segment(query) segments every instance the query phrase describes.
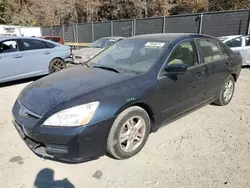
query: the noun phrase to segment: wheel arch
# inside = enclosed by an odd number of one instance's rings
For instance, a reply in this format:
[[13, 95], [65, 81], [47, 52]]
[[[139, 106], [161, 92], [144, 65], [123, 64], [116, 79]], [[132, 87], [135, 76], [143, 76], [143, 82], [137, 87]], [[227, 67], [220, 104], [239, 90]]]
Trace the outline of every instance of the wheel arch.
[[154, 126], [155, 122], [155, 114], [151, 107], [146, 103], [145, 102], [141, 102], [137, 101], [138, 102], [130, 103], [129, 103], [125, 105], [118, 110], [115, 115], [118, 116], [121, 112], [130, 107], [137, 106], [138, 106], [145, 110], [149, 116], [151, 123], [152, 127]]
[[50, 74], [51, 72], [51, 66], [52, 62], [56, 59], [58, 59], [62, 60], [65, 64], [66, 67], [66, 63], [63, 58], [59, 57], [56, 57], [54, 58], [50, 61], [48, 68]]
[[233, 73], [231, 75], [234, 79], [235, 82], [237, 82], [238, 78], [237, 74]]

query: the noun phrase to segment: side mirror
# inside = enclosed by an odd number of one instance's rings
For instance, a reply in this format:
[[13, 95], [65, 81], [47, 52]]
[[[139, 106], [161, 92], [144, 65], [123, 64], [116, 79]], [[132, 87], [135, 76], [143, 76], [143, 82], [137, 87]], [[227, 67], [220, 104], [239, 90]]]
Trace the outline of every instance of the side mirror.
[[168, 73], [177, 75], [184, 74], [187, 70], [188, 68], [189, 67], [185, 64], [180, 60], [176, 61], [174, 62], [176, 63], [170, 64], [169, 63], [165, 69], [165, 72]]

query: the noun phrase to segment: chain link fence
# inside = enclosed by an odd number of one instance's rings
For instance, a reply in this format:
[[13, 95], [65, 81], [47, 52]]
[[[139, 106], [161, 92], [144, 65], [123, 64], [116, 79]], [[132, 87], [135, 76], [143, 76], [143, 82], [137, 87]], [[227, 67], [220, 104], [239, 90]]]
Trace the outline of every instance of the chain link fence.
[[64, 38], [65, 42], [78, 43], [90, 43], [102, 37], [117, 36], [121, 36], [128, 37], [136, 35], [156, 33], [198, 33], [211, 35], [217, 37], [221, 36], [230, 35], [249, 34], [250, 30], [249, 26], [250, 18], [250, 10], [243, 10], [239, 11], [235, 11], [219, 12], [199, 14], [182, 15], [154, 18], [139, 19], [129, 20], [121, 20], [101, 22], [88, 23], [68, 25], [46, 27], [42, 27], [42, 36], [60, 36]]

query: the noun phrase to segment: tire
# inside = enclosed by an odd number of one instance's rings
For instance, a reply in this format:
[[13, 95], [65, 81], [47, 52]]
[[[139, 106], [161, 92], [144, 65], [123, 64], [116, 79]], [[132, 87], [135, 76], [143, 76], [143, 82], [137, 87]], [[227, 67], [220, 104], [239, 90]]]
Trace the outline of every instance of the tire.
[[65, 61], [59, 58], [57, 58], [53, 59], [50, 63], [49, 68], [49, 73], [51, 74], [57, 72], [58, 72], [65, 69], [66, 68], [66, 64]]
[[[224, 106], [230, 103], [233, 97], [234, 92], [235, 88], [235, 81], [232, 75], [230, 75], [227, 79], [223, 86], [223, 87], [220, 93], [218, 99], [213, 103], [220, 106]], [[229, 89], [227, 94], [228, 94], [227, 98], [225, 93], [227, 88]], [[229, 85], [229, 84], [232, 84], [230, 88]]]
[[114, 158], [122, 160], [123, 159], [127, 159], [135, 155], [140, 152], [140, 151], [144, 146], [148, 138], [151, 128], [151, 122], [149, 116], [145, 110], [138, 106], [134, 106], [128, 108], [121, 113], [116, 119], [110, 131], [108, 138], [107, 145], [107, 149], [108, 153], [112, 155]]

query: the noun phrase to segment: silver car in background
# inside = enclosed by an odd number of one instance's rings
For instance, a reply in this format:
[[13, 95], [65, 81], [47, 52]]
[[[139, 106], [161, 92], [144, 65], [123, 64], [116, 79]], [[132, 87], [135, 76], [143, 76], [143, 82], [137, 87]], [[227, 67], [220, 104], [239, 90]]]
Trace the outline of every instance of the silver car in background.
[[102, 51], [107, 48], [120, 41], [124, 39], [126, 37], [104, 37], [97, 40], [88, 47], [79, 49], [80, 50], [73, 50], [73, 63], [77, 64], [84, 63], [89, 60]]
[[238, 52], [240, 53], [243, 59], [242, 65], [250, 65], [250, 35], [233, 35], [231, 36], [227, 36], [219, 37], [219, 39], [233, 50], [233, 51]]
[[66, 68], [66, 62], [72, 61], [71, 52], [71, 47], [67, 46], [43, 39], [31, 37], [0, 37], [0, 83], [22, 79], [32, 77], [44, 75], [60, 71]]

